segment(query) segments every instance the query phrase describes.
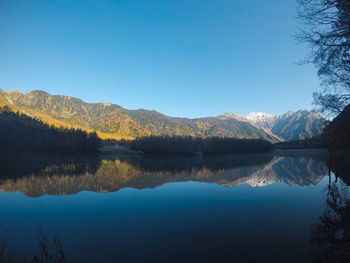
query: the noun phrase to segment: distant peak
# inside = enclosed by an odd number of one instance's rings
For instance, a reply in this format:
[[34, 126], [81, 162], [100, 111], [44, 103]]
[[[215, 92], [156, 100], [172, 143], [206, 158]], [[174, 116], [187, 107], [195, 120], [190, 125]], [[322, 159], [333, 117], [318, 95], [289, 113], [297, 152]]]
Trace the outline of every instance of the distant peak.
[[23, 94], [23, 93], [17, 90], [12, 91], [8, 92], [10, 94]]
[[284, 114], [279, 115], [282, 116], [287, 116], [285, 117], [290, 116], [296, 113], [294, 111], [290, 111], [290, 110]]
[[259, 119], [274, 118], [275, 116], [271, 114], [262, 112], [252, 112], [247, 115], [246, 114], [246, 118], [252, 120]]
[[225, 113], [224, 113], [218, 116], [227, 117], [232, 117], [236, 115], [231, 112], [227, 112]]
[[48, 92], [41, 90], [33, 90], [29, 92], [25, 95], [33, 94], [34, 95], [38, 94], [42, 94], [51, 96]]
[[250, 112], [247, 116], [251, 115], [264, 116], [273, 116], [273, 115], [268, 113], [262, 112]]
[[245, 117], [238, 115], [237, 115], [231, 112], [228, 112], [224, 113], [216, 117], [222, 120], [231, 119], [241, 119]]

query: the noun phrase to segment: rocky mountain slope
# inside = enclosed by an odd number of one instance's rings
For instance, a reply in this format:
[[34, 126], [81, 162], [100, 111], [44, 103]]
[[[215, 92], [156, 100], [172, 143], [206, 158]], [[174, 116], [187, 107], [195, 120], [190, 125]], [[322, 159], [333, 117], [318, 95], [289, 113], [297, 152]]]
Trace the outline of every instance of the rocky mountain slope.
[[16, 111], [20, 111], [31, 116], [35, 117], [55, 126], [74, 127], [97, 132], [101, 138], [131, 139], [142, 136], [153, 135], [163, 135], [206, 136], [222, 136], [240, 138], [253, 138], [264, 139], [273, 142], [311, 137], [320, 133], [322, 129], [321, 119], [315, 112], [299, 111], [293, 114], [288, 113], [284, 115], [276, 116], [261, 114], [252, 114], [248, 116], [241, 116], [230, 114], [213, 117], [198, 118], [194, 119], [170, 117], [155, 111], [143, 110], [127, 110], [118, 105], [109, 103], [87, 103], [79, 99], [60, 95], [51, 95], [46, 92], [37, 90], [24, 94], [17, 91], [7, 92], [0, 89], [0, 105], [7, 105]]
[[265, 132], [275, 135], [284, 140], [290, 141], [293, 140], [299, 140], [313, 137], [318, 135], [322, 133], [323, 129], [323, 124], [325, 120], [315, 111], [300, 110], [295, 112], [291, 111], [284, 114], [279, 115], [275, 115], [259, 112], [255, 113], [253, 112], [245, 116], [236, 115], [232, 113], [226, 113], [222, 115], [218, 116], [218, 118], [227, 120], [228, 119], [236, 119], [241, 121], [245, 121], [257, 127], [265, 130]]

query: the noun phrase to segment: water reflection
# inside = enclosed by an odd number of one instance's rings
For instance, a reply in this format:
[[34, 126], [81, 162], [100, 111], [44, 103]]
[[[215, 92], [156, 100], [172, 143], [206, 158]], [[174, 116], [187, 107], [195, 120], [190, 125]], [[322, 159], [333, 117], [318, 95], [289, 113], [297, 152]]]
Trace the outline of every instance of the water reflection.
[[26, 253], [23, 255], [15, 255], [9, 246], [9, 242], [0, 235], [0, 263], [13, 263], [17, 262], [28, 263], [66, 263], [66, 257], [64, 251], [62, 242], [57, 236], [51, 237], [47, 236], [40, 228], [37, 231], [37, 235], [36, 239], [32, 241], [35, 245], [35, 248], [30, 253]]
[[18, 191], [28, 196], [35, 197], [47, 194], [56, 195], [74, 194], [82, 191], [105, 192], [113, 192], [123, 188], [130, 187], [139, 189], [152, 188], [171, 182], [179, 182], [194, 181], [214, 183], [230, 187], [242, 184], [247, 184], [253, 187], [264, 186], [275, 183], [285, 183], [291, 185], [305, 185], [316, 184], [328, 173], [327, 162], [314, 158], [268, 154], [225, 156], [170, 158], [164, 157], [114, 158], [102, 157], [98, 155], [52, 155], [36, 153], [35, 154], [7, 152], [2, 152], [0, 160], [0, 190], [9, 193]]
[[318, 245], [319, 251], [316, 255], [314, 262], [350, 262], [350, 203], [349, 188], [336, 174], [334, 178], [330, 173], [329, 178], [329, 182], [326, 191], [327, 198], [326, 199], [326, 205], [323, 213], [317, 222], [311, 226], [311, 241]]
[[[171, 158], [161, 157], [119, 158], [97, 155], [58, 155], [11, 153], [2, 154], [0, 161], [0, 205], [1, 209], [0, 224], [0, 260], [12, 255], [21, 263], [22, 255], [31, 255], [44, 258], [37, 246], [38, 233], [36, 229], [41, 228], [47, 241], [44, 251], [50, 250], [49, 257], [58, 259], [52, 262], [148, 262], [312, 262], [316, 254], [315, 262], [348, 262], [349, 208], [348, 196], [342, 193], [349, 189], [339, 177], [347, 178], [346, 166], [333, 163], [330, 174], [328, 158], [276, 152], [272, 154], [209, 157]], [[3, 254], [1, 244], [5, 244], [7, 253]], [[109, 192], [109, 194], [98, 194], [94, 192]], [[134, 189], [153, 188], [144, 191]]]

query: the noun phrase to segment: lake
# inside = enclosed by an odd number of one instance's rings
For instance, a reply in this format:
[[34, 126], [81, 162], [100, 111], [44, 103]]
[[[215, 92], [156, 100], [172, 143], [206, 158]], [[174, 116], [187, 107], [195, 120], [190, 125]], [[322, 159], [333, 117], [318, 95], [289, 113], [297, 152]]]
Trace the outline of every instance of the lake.
[[52, 257], [50, 262], [98, 262], [313, 262], [321, 253], [319, 244], [312, 239], [320, 219], [327, 207], [329, 181], [345, 186], [341, 179], [336, 180], [333, 173], [329, 176], [328, 159], [321, 154], [303, 155], [283, 153], [226, 156], [160, 157], [142, 157], [87, 155], [58, 155], [34, 153], [2, 152], [0, 164], [0, 248], [3, 247], [2, 260], [11, 257], [14, 261], [43, 256], [43, 250]]

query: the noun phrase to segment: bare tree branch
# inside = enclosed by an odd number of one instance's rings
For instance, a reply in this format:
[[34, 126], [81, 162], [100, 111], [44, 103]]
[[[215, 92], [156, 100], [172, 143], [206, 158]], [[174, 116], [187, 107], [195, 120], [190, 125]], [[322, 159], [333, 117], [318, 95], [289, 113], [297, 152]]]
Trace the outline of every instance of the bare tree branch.
[[335, 114], [350, 102], [347, 95], [350, 91], [350, 0], [298, 0], [298, 17], [305, 27], [296, 37], [298, 41], [308, 44], [310, 48], [310, 52], [306, 62], [315, 64], [318, 69], [318, 75], [324, 88], [324, 92], [319, 92], [314, 94], [314, 104], [320, 107], [321, 111], [326, 113]]

